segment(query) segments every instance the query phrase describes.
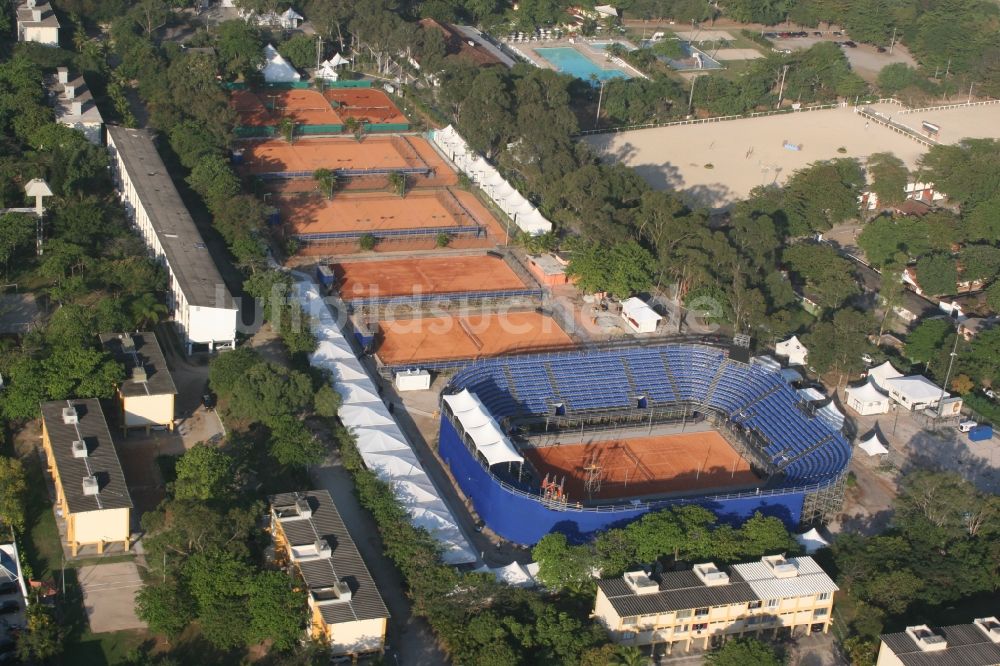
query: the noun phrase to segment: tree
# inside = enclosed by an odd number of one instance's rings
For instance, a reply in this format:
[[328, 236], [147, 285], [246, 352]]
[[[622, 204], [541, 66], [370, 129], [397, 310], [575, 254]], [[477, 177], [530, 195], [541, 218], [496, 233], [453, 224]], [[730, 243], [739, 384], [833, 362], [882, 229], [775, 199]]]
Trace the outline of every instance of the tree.
[[909, 181], [909, 173], [904, 162], [891, 153], [875, 153], [868, 157], [867, 168], [870, 178], [870, 188], [878, 197], [879, 205], [884, 206], [901, 203], [905, 200], [905, 188]]
[[214, 550], [193, 554], [183, 565], [190, 592], [197, 610], [196, 614], [204, 636], [210, 643], [221, 649], [228, 649], [247, 644], [250, 636], [252, 619], [247, 596], [248, 583], [254, 579], [254, 574], [250, 566], [234, 555], [225, 551]]
[[279, 53], [291, 62], [294, 67], [301, 69], [309, 68], [316, 66], [316, 41], [312, 37], [302, 34], [294, 36], [278, 45], [278, 49]]
[[25, 528], [25, 506], [27, 490], [27, 483], [22, 464], [18, 459], [0, 456], [0, 523], [20, 534]]
[[168, 308], [156, 298], [155, 294], [149, 292], [145, 292], [129, 303], [129, 309], [133, 319], [134, 327], [138, 329], [146, 329], [160, 321], [160, 319], [168, 313]]
[[395, 191], [398, 196], [402, 197], [406, 194], [407, 180], [407, 175], [398, 171], [394, 171], [388, 174], [388, 180], [390, 188]]
[[954, 294], [957, 290], [958, 275], [956, 261], [952, 256], [942, 253], [934, 253], [921, 257], [916, 263], [916, 280], [923, 292], [933, 296]]
[[90, 348], [68, 345], [55, 348], [41, 363], [43, 373], [43, 384], [50, 400], [72, 398], [110, 398], [116, 394], [118, 386], [124, 378], [123, 366], [106, 353]]
[[728, 0], [725, 4], [725, 12], [728, 17], [741, 23], [761, 23], [767, 25], [774, 25], [785, 20], [791, 3], [786, 0]]
[[249, 367], [230, 393], [230, 410], [236, 418], [269, 424], [273, 423], [276, 418], [289, 414], [299, 413], [312, 406], [313, 389], [309, 376], [297, 370], [290, 370], [272, 363], [264, 362]]
[[582, 242], [575, 245], [566, 270], [567, 275], [577, 278], [579, 288], [590, 293], [607, 292], [618, 298], [626, 298], [650, 287], [655, 266], [655, 261], [649, 251], [634, 241], [616, 243], [609, 247], [596, 242]]
[[746, 666], [751, 664], [755, 666], [782, 666], [784, 662], [770, 645], [753, 638], [737, 638], [725, 642], [722, 646], [711, 651], [705, 658], [706, 662], [714, 666]]
[[26, 630], [20, 633], [17, 642], [17, 653], [19, 658], [26, 663], [46, 662], [62, 653], [64, 649], [63, 632], [55, 618], [53, 609], [37, 599], [27, 607], [26, 616]]
[[302, 631], [303, 615], [305, 608], [305, 590], [293, 588], [288, 575], [280, 571], [262, 571], [252, 578], [247, 587], [247, 602], [250, 620], [248, 630], [248, 642], [257, 643], [270, 639], [274, 648], [281, 650], [288, 650], [296, 644]]
[[787, 233], [791, 236], [802, 236], [814, 231], [824, 231], [833, 225], [856, 217], [858, 212], [858, 199], [865, 181], [860, 165], [856, 160], [842, 158], [814, 163], [794, 173], [784, 187], [784, 209], [788, 222]]
[[239, 180], [222, 156], [214, 154], [209, 154], [200, 159], [186, 179], [193, 189], [203, 197], [210, 210], [214, 211], [223, 208], [227, 202], [238, 194], [240, 190]]
[[898, 263], [913, 260], [933, 249], [930, 228], [925, 220], [913, 217], [892, 218], [888, 217], [880, 217], [867, 224], [858, 237], [858, 245], [862, 248], [869, 263], [879, 267], [884, 267], [890, 263]]
[[317, 391], [314, 400], [314, 409], [317, 415], [327, 418], [333, 418], [337, 416], [342, 400], [340, 394], [336, 392], [330, 384], [324, 383]]
[[229, 494], [233, 479], [231, 458], [220, 450], [203, 442], [199, 442], [180, 457], [176, 464], [177, 477], [173, 485], [174, 496], [181, 500], [217, 500], [225, 498]]
[[831, 309], [839, 308], [846, 299], [861, 292], [854, 274], [852, 263], [839, 255], [835, 249], [825, 244], [807, 243], [799, 243], [786, 249], [783, 254], [783, 258], [793, 272], [805, 281], [809, 292], [821, 307]]
[[946, 346], [951, 347], [951, 336], [954, 332], [954, 328], [948, 320], [939, 318], [924, 320], [907, 336], [904, 352], [907, 358], [914, 362], [928, 364], [934, 359], [938, 357]]
[[297, 125], [294, 119], [286, 116], [281, 119], [279, 125], [279, 131], [282, 137], [289, 143], [293, 143], [296, 135]]
[[212, 361], [209, 368], [209, 383], [213, 390], [220, 395], [230, 396], [242, 382], [245, 375], [252, 368], [264, 362], [256, 351], [248, 347], [241, 347], [216, 357]]
[[373, 251], [378, 242], [377, 237], [370, 233], [364, 233], [359, 239], [359, 248], [365, 251]]
[[545, 586], [553, 590], [561, 590], [565, 588], [580, 590], [592, 579], [590, 573], [593, 562], [588, 549], [584, 546], [569, 546], [566, 536], [560, 533], [550, 533], [543, 537], [532, 549], [532, 556], [539, 564], [539, 577]]
[[799, 547], [797, 543], [789, 533], [781, 520], [773, 516], [765, 516], [758, 511], [739, 528], [739, 536], [741, 543], [741, 559], [748, 560], [754, 560], [766, 555], [797, 551]]
[[876, 328], [870, 315], [851, 308], [845, 308], [836, 312], [831, 320], [818, 322], [802, 340], [809, 351], [809, 363], [820, 373], [835, 371], [842, 375], [858, 371], [863, 367], [860, 357], [864, 350], [869, 348], [867, 337]]
[[959, 258], [962, 279], [969, 281], [980, 280], [986, 283], [992, 282], [1000, 271], [1000, 249], [992, 245], [980, 244], [966, 245], [961, 251]]
[[21, 250], [27, 247], [35, 240], [36, 220], [28, 215], [11, 213], [0, 216], [0, 262], [4, 267], [4, 275], [8, 275], [9, 262]]
[[165, 582], [152, 582], [144, 586], [136, 596], [136, 615], [147, 623], [152, 631], [164, 635], [169, 639], [176, 638], [194, 620], [195, 605], [182, 584], [172, 580]]
[[316, 464], [322, 461], [326, 452], [321, 442], [314, 436], [300, 419], [290, 414], [283, 414], [269, 420], [271, 435], [269, 441], [270, 453], [279, 464], [286, 466], [305, 467]]
[[328, 199], [332, 199], [335, 187], [338, 179], [336, 175], [332, 170], [325, 168], [320, 168], [314, 172], [313, 177], [316, 181], [319, 188]]
[[242, 20], [231, 20], [220, 23], [218, 27], [218, 37], [216, 47], [221, 62], [227, 74], [231, 76], [240, 76], [248, 78], [256, 74], [260, 66], [264, 64], [263, 45], [257, 31], [249, 22]]

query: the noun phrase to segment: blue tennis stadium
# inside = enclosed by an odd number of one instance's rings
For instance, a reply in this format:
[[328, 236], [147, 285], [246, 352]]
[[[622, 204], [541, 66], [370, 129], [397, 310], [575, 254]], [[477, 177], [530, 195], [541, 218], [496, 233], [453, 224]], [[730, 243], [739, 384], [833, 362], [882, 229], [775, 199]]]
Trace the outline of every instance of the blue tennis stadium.
[[[725, 348], [699, 344], [662, 345], [507, 357], [482, 361], [461, 370], [452, 379], [442, 396], [439, 452], [486, 526], [504, 538], [522, 544], [532, 544], [551, 531], [560, 531], [578, 543], [603, 529], [624, 525], [649, 511], [681, 503], [695, 503], [711, 509], [724, 521], [739, 522], [758, 512], [779, 517], [791, 528], [835, 511], [843, 493], [843, 484], [852, 451], [848, 441], [812, 413], [796, 392], [774, 370], [733, 360]], [[542, 492], [538, 479], [525, 479], [517, 464], [509, 459], [533, 433], [572, 428], [582, 430], [682, 421], [703, 421], [739, 443], [742, 454], [760, 478], [760, 486], [706, 494], [664, 492], [664, 496], [599, 502], [558, 502]], [[507, 462], [497, 464], [478, 442], [478, 422], [466, 428], [449, 398], [467, 390], [475, 397], [509, 443]]]

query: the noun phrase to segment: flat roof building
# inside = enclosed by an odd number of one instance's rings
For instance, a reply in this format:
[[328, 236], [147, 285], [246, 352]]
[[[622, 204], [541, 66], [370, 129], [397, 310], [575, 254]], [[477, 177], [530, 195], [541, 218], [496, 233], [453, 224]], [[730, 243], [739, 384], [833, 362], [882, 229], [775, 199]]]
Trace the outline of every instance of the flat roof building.
[[201, 235], [178, 193], [155, 147], [152, 134], [147, 131], [108, 125], [108, 145], [117, 186], [127, 211], [153, 255], [166, 266], [169, 277], [169, 307], [189, 354], [197, 347], [209, 350], [234, 347], [239, 311]]
[[102, 345], [125, 369], [125, 379], [118, 387], [120, 427], [124, 430], [135, 428], [145, 428], [147, 433], [152, 426], [165, 426], [172, 430], [174, 425], [174, 406], [177, 390], [167, 366], [165, 358], [153, 332], [137, 332], [118, 335], [106, 334], [101, 336]]
[[308, 594], [310, 636], [329, 645], [333, 656], [383, 652], [389, 614], [370, 574], [327, 490], [280, 494], [270, 497], [271, 531], [278, 557], [293, 564], [305, 583]]
[[16, 11], [18, 41], [25, 42], [34, 42], [49, 46], [59, 47], [60, 24], [48, 0], [24, 0], [18, 4]]
[[126, 551], [130, 546], [130, 523], [132, 503], [118, 456], [99, 401], [92, 398], [41, 403], [42, 421], [42, 441], [49, 473], [55, 484], [57, 509], [66, 524], [66, 542], [75, 557], [82, 546], [94, 545], [100, 555], [108, 544], [120, 543]]
[[907, 627], [903, 632], [882, 635], [877, 666], [1000, 666], [1000, 621], [994, 616], [975, 619], [973, 623], [936, 628], [920, 625]]
[[734, 565], [726, 572], [711, 563], [698, 564], [688, 571], [665, 572], [653, 578], [644, 571], [626, 572], [623, 577], [599, 581], [594, 616], [607, 630], [615, 642], [631, 645], [666, 644], [669, 655], [674, 649], [709, 648], [731, 636], [760, 633], [794, 635], [798, 633], [827, 632], [830, 626], [834, 592], [839, 588], [810, 556], [787, 558], [778, 555], [763, 557], [760, 561]]
[[54, 109], [57, 122], [79, 131], [94, 145], [102, 145], [102, 133], [103, 119], [83, 76], [70, 77], [68, 67], [59, 67], [54, 79], [48, 81], [49, 90], [54, 102]]

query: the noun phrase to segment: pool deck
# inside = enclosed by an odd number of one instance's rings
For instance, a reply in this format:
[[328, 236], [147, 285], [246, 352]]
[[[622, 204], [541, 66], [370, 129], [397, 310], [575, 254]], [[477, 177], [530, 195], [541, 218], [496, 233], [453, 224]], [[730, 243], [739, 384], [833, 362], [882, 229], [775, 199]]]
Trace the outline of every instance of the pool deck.
[[[648, 78], [646, 75], [620, 58], [614, 58], [609, 62], [602, 52], [591, 48], [588, 42], [575, 38], [573, 42], [568, 39], [556, 39], [506, 44], [519, 55], [536, 66], [544, 69], [559, 70], [555, 65], [536, 52], [540, 48], [572, 48], [582, 55], [597, 67], [603, 70], [617, 69], [624, 72], [630, 78]], [[600, 43], [623, 40], [598, 39], [593, 41]]]

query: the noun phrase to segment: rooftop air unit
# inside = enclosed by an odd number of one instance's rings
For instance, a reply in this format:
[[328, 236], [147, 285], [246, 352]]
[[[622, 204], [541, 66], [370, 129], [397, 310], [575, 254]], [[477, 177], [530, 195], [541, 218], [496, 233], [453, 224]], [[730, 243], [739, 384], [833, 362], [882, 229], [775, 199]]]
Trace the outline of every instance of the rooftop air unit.
[[129, 352], [133, 352], [135, 349], [135, 344], [133, 339], [131, 335], [125, 332], [121, 337], [121, 343], [123, 350]]
[[144, 366], [138, 365], [132, 368], [132, 374], [131, 378], [133, 382], [138, 383], [142, 383], [147, 382], [147, 372]]
[[947, 640], [942, 636], [937, 634], [927, 625], [918, 625], [906, 628], [906, 634], [913, 639], [922, 652], [929, 652], [942, 651], [947, 649]]
[[67, 425], [73, 425], [78, 424], [78, 415], [75, 407], [70, 406], [62, 408], [62, 415], [63, 423]]
[[657, 582], [650, 578], [646, 571], [638, 571], [626, 572], [623, 577], [626, 583], [633, 592], [637, 595], [644, 595], [654, 593], [659, 591], [659, 586]]
[[95, 496], [99, 494], [99, 487], [97, 477], [93, 475], [83, 477], [82, 484], [83, 496]]
[[72, 443], [72, 452], [74, 458], [88, 458], [88, 450], [85, 440], [74, 440]]
[[315, 604], [323, 606], [347, 602], [351, 601], [352, 597], [351, 589], [346, 581], [339, 581], [332, 586], [320, 588], [315, 588], [309, 592]]
[[1000, 621], [994, 616], [983, 618], [978, 618], [974, 620], [974, 624], [981, 630], [986, 633], [987, 637], [994, 643], [1000, 643]]
[[705, 586], [717, 586], [729, 584], [729, 574], [719, 570], [714, 563], [702, 563], [694, 566], [693, 570], [697, 577], [702, 581]]
[[774, 555], [772, 556], [764, 556], [761, 561], [765, 566], [769, 567], [773, 575], [777, 578], [789, 578], [798, 576], [798, 569], [795, 564], [787, 561], [783, 555]]

